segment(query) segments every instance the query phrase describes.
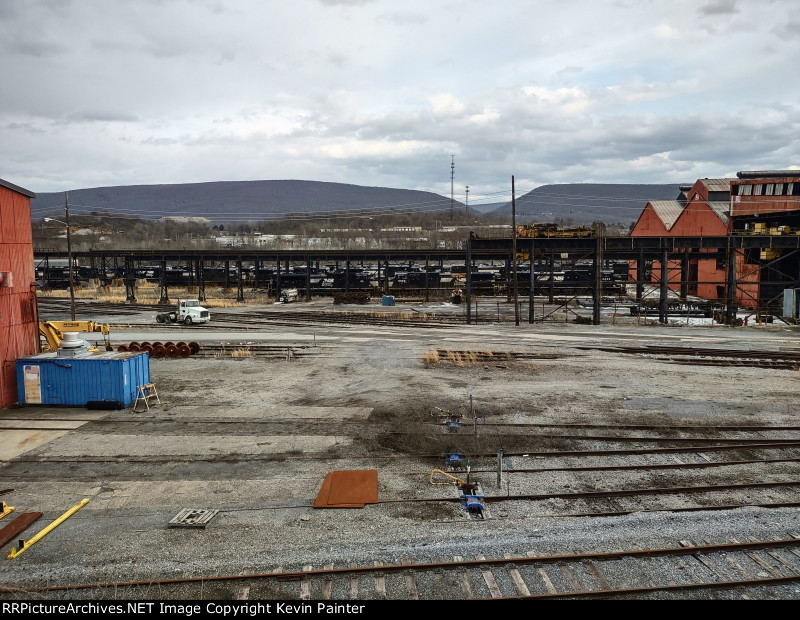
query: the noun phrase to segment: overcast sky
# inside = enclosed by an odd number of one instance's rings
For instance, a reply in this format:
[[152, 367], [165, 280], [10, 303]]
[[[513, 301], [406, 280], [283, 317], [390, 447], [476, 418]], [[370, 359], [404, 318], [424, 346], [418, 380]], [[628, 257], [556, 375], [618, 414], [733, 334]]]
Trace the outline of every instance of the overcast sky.
[[735, 174], [739, 170], [800, 166], [800, 3], [796, 0], [402, 0], [0, 0], [0, 177], [37, 192], [115, 185], [270, 179], [303, 179], [436, 191], [449, 197], [451, 155], [455, 155], [455, 193], [461, 199], [468, 184], [471, 199], [506, 200], [512, 173], [521, 192], [545, 183], [580, 182], [668, 183]]

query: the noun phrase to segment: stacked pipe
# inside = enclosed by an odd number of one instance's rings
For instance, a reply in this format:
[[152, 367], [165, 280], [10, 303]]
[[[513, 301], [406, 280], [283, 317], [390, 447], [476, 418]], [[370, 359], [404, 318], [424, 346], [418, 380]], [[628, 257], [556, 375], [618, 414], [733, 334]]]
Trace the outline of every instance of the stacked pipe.
[[169, 341], [164, 343], [158, 342], [134, 342], [124, 345], [118, 345], [117, 352], [147, 352], [152, 358], [163, 358], [167, 357], [172, 358], [180, 357], [185, 358], [197, 353], [200, 349], [200, 345], [196, 342], [187, 343], [182, 341], [175, 343]]

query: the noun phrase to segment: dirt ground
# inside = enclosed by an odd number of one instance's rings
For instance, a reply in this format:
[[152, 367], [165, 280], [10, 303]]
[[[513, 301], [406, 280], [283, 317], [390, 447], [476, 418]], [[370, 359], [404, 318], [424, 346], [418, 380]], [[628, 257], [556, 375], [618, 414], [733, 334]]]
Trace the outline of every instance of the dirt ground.
[[[505, 502], [492, 506], [490, 520], [477, 522], [467, 519], [457, 503], [390, 503], [353, 510], [314, 510], [311, 506], [327, 472], [340, 469], [378, 469], [380, 500], [453, 497], [455, 488], [429, 484], [430, 470], [443, 467], [444, 452], [467, 453], [485, 493], [543, 492], [615, 487], [618, 475], [508, 476], [503, 489], [496, 489], [494, 452], [514, 453], [512, 469], [543, 462], [522, 454], [564, 449], [602, 449], [614, 444], [607, 439], [579, 441], [562, 437], [564, 428], [498, 426], [504, 424], [798, 425], [800, 417], [798, 371], [734, 366], [687, 366], [645, 356], [603, 352], [591, 346], [661, 345], [800, 352], [799, 330], [787, 327], [752, 328], [485, 324], [441, 327], [299, 324], [293, 327], [256, 324], [246, 332], [227, 332], [221, 309], [210, 328], [117, 329], [111, 340], [195, 340], [201, 343], [238, 342], [307, 347], [305, 356], [288, 361], [255, 356], [150, 360], [161, 403], [147, 412], [99, 412], [78, 408], [26, 407], [1, 410], [0, 488], [15, 489], [3, 498], [19, 512], [44, 511], [32, 533], [86, 497], [88, 505], [19, 557], [0, 563], [0, 581], [21, 588], [52, 584], [235, 573], [314, 564], [384, 561], [462, 555], [559, 548], [569, 536], [571, 548], [606, 549], [677, 543], [677, 535], [654, 520], [625, 528], [626, 516], [602, 520], [562, 516], [587, 508], [583, 501]], [[788, 463], [765, 470], [698, 471], [692, 474], [632, 476], [626, 484], [711, 483], [715, 480], [797, 478], [798, 464]], [[685, 538], [735, 537], [737, 521], [716, 513], [685, 513]], [[757, 509], [750, 534], [779, 537], [800, 529], [797, 510]], [[484, 358], [479, 362], [423, 361], [431, 350], [528, 353], [533, 359]], [[184, 507], [216, 509], [219, 513], [204, 530], [167, 528], [167, 522]], [[677, 496], [644, 506], [665, 509], [714, 499]], [[448, 432], [443, 424], [446, 414], [463, 415], [461, 431]], [[774, 498], [798, 501], [797, 487], [774, 492]], [[666, 429], [659, 435], [688, 439], [698, 432]], [[800, 438], [800, 432], [786, 431], [774, 436]], [[550, 461], [548, 465], [575, 464], [577, 460]], [[613, 431], [584, 432], [599, 437]]]

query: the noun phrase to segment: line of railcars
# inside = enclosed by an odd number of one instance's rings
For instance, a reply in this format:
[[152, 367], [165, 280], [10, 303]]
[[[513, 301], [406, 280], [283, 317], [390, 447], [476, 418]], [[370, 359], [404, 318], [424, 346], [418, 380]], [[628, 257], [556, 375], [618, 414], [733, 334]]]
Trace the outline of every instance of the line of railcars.
[[[446, 288], [463, 288], [466, 283], [466, 266], [458, 264], [430, 267], [426, 273], [425, 266], [414, 264], [400, 266], [382, 264], [352, 265], [348, 268], [340, 264], [322, 265], [308, 269], [304, 266], [292, 266], [279, 270], [274, 266], [257, 268], [253, 265], [243, 265], [241, 278], [244, 286], [274, 292], [280, 289], [294, 288], [305, 290], [309, 285], [313, 295], [325, 294], [335, 290], [386, 290], [387, 286], [394, 291]], [[547, 294], [551, 288], [561, 294], [578, 293], [593, 286], [595, 274], [592, 264], [555, 264], [552, 270], [548, 267], [535, 269], [534, 278], [537, 294]], [[134, 267], [133, 278], [156, 284], [163, 282], [168, 287], [196, 286], [199, 282], [197, 273], [188, 265], [169, 265], [163, 273], [160, 265], [141, 265]], [[513, 274], [505, 265], [484, 264], [475, 266], [471, 274], [472, 287], [476, 294], [501, 294], [512, 284]], [[108, 267], [104, 270], [82, 265], [76, 267], [73, 276], [76, 286], [88, 286], [94, 282], [109, 285], [127, 277], [123, 267]], [[37, 265], [37, 279], [42, 288], [67, 289], [69, 280], [67, 265], [53, 262]], [[623, 292], [628, 276], [628, 262], [609, 263], [602, 271], [604, 293]], [[205, 286], [237, 286], [237, 269], [211, 265], [203, 268], [202, 279]], [[527, 294], [531, 280], [529, 266], [525, 263], [518, 265], [517, 274], [518, 289]]]

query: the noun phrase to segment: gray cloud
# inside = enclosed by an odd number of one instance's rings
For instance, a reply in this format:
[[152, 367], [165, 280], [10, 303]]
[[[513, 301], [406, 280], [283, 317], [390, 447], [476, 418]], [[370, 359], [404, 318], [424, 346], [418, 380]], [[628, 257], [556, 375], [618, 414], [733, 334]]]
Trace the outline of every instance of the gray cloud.
[[378, 21], [382, 23], [388, 23], [400, 26], [412, 24], [422, 24], [428, 21], [426, 14], [406, 11], [398, 11], [396, 12], [386, 13], [379, 16]]
[[39, 192], [105, 185], [275, 178], [296, 178], [433, 190], [449, 195], [449, 155], [456, 154], [456, 188], [469, 184], [476, 193], [506, 190], [511, 173], [526, 184], [569, 181], [670, 182], [720, 174], [754, 165], [780, 168], [800, 163], [798, 85], [774, 77], [793, 74], [797, 50], [791, 22], [778, 4], [765, 12], [755, 0], [704, 3], [698, 24], [696, 3], [691, 0], [656, 3], [621, 2], [541, 4], [508, 0], [503, 9], [475, 0], [447, 6], [422, 0], [407, 0], [401, 7], [389, 0], [354, 1], [296, 0], [290, 3], [149, 0], [146, 4], [89, 0], [54, 5], [0, 0], [7, 18], [0, 22], [0, 71], [14, 88], [0, 90], [0, 154], [5, 178]]
[[375, 0], [316, 0], [321, 4], [327, 6], [358, 6], [367, 4], [377, 1]]
[[719, 15], [726, 15], [739, 13], [739, 9], [737, 7], [737, 0], [715, 0], [703, 6], [698, 9], [698, 14], [708, 16]]
[[796, 41], [800, 39], [800, 19], [793, 18], [773, 27], [770, 32], [776, 35], [780, 38], [787, 41]]

